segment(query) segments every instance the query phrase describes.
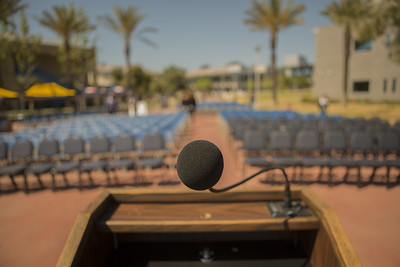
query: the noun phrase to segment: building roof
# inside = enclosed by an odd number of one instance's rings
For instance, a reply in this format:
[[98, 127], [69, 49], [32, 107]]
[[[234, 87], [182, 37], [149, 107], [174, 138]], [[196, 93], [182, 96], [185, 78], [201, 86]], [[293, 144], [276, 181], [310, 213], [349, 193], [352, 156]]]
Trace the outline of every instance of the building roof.
[[253, 72], [256, 70], [259, 72], [266, 72], [267, 70], [267, 66], [265, 65], [257, 65], [250, 68], [248, 68], [243, 65], [239, 63], [233, 63], [235, 64], [230, 64], [225, 66], [219, 67], [209, 68], [205, 68], [187, 72], [186, 75], [187, 78], [206, 77], [212, 77], [230, 74], [237, 74], [250, 71]]

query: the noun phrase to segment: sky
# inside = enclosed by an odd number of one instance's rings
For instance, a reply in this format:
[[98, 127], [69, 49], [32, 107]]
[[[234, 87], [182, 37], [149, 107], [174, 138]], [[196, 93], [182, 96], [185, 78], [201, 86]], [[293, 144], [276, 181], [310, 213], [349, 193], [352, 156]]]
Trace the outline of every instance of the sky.
[[[139, 12], [148, 15], [138, 26], [138, 30], [148, 27], [153, 27], [157, 29], [157, 33], [149, 33], [144, 35], [158, 46], [154, 48], [140, 41], [134, 34], [131, 43], [131, 65], [137, 64], [145, 69], [160, 72], [171, 65], [187, 70], [195, 70], [205, 65], [212, 67], [221, 67], [235, 60], [249, 67], [256, 63], [268, 65], [270, 61], [269, 32], [252, 31], [243, 22], [246, 17], [245, 12], [251, 5], [252, 0], [121, 0], [115, 0], [111, 1], [103, 0], [21, 0], [29, 5], [26, 12], [31, 34], [38, 34], [44, 39], [56, 41], [62, 41], [57, 35], [45, 27], [39, 24], [35, 18], [41, 17], [43, 10], [51, 10], [52, 6], [67, 5], [72, 2], [76, 8], [81, 6], [89, 18], [89, 22], [96, 26], [96, 30], [89, 35], [90, 41], [95, 43], [97, 50], [97, 63], [124, 66], [123, 37], [100, 24], [97, 16], [104, 15], [113, 15], [113, 6], [127, 7], [132, 6], [137, 7]], [[314, 28], [331, 24], [330, 20], [320, 13], [331, 0], [295, 0], [294, 3], [303, 3], [306, 7], [306, 11], [301, 14], [305, 24], [292, 26], [279, 32], [277, 47], [277, 61], [279, 66], [283, 65], [285, 55], [296, 54], [303, 55], [309, 63], [314, 63]], [[255, 50], [256, 44], [262, 47], [258, 59]]]

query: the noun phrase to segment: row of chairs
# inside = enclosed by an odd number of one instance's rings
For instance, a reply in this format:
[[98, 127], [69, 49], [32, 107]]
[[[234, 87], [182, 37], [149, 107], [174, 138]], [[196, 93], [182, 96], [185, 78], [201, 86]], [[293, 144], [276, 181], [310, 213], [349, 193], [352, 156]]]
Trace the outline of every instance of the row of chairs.
[[243, 119], [252, 118], [257, 120], [270, 119], [274, 120], [278, 119], [282, 119], [291, 120], [295, 118], [298, 118], [304, 121], [311, 119], [315, 119], [320, 120], [327, 117], [331, 118], [335, 120], [340, 119], [340, 116], [329, 116], [325, 114], [321, 114], [307, 113], [306, 114], [288, 110], [225, 110], [227, 109], [219, 111], [221, 116], [225, 121], [229, 121], [232, 118], [239, 118]]
[[[319, 181], [322, 176], [323, 167], [329, 168], [329, 178], [328, 183], [332, 185], [332, 170], [337, 167], [346, 167], [346, 173], [344, 177], [345, 182], [351, 168], [358, 168], [358, 185], [362, 186], [361, 167], [369, 167], [374, 168], [369, 179], [372, 181], [378, 168], [386, 168], [386, 180], [388, 187], [391, 168], [400, 168], [400, 160], [399, 156], [400, 152], [399, 141], [395, 133], [391, 132], [382, 132], [377, 134], [377, 143], [375, 147], [371, 133], [359, 131], [352, 133], [349, 144], [344, 133], [345, 132], [338, 130], [328, 130], [322, 137], [322, 141], [319, 131], [312, 129], [304, 129], [299, 131], [293, 143], [289, 132], [276, 130], [271, 133], [269, 143], [265, 134], [261, 129], [249, 129], [245, 131], [243, 138], [243, 144], [239, 149], [245, 152], [243, 171], [244, 176], [246, 165], [261, 167], [273, 165], [278, 165], [287, 168], [287, 167], [300, 168], [300, 180], [304, 176], [303, 169], [305, 168], [319, 166], [320, 170], [318, 177]], [[397, 179], [400, 180], [400, 174]]]
[[[141, 143], [141, 147], [136, 146], [136, 141], [133, 135], [125, 134], [121, 134], [116, 137], [112, 143], [107, 136], [96, 136], [90, 139], [89, 148], [85, 147], [85, 143], [82, 137], [70, 137], [60, 146], [59, 140], [53, 139], [45, 139], [38, 145], [37, 157], [34, 157], [33, 145], [30, 140], [19, 140], [12, 146], [10, 152], [6, 142], [0, 142], [0, 160], [2, 163], [0, 170], [0, 178], [4, 176], [8, 176], [16, 190], [18, 189], [14, 177], [21, 175], [24, 177], [24, 186], [23, 190], [27, 193], [29, 191], [28, 182], [28, 175], [35, 175], [39, 184], [43, 189], [44, 185], [40, 177], [46, 173], [51, 173], [52, 181], [52, 189], [56, 190], [56, 175], [62, 173], [65, 185], [68, 186], [68, 182], [66, 174], [72, 171], [77, 171], [79, 182], [79, 188], [82, 188], [82, 184], [81, 173], [87, 173], [89, 181], [93, 186], [93, 180], [90, 172], [97, 170], [103, 170], [107, 176], [107, 185], [111, 185], [110, 172], [120, 169], [137, 170], [136, 179], [144, 179], [144, 170], [149, 168], [153, 169], [166, 167], [165, 159], [169, 154], [170, 150], [166, 145], [163, 135], [159, 132], [148, 132], [144, 137]], [[114, 171], [114, 183], [119, 183], [116, 174]]]
[[231, 137], [237, 141], [243, 141], [244, 131], [250, 128], [254, 129], [258, 129], [264, 132], [268, 141], [270, 141], [270, 136], [273, 131], [286, 131], [290, 134], [292, 144], [296, 141], [295, 139], [298, 132], [304, 130], [310, 130], [317, 131], [322, 136], [324, 136], [326, 132], [334, 130], [344, 132], [346, 139], [346, 144], [350, 144], [351, 135], [356, 132], [368, 132], [372, 136], [374, 145], [377, 146], [377, 135], [383, 132], [391, 132], [396, 135], [399, 140], [400, 138], [400, 124], [391, 126], [387, 122], [379, 120], [361, 121], [363, 120], [348, 120], [344, 119], [338, 120], [334, 120], [328, 117], [318, 120], [315, 118], [310, 118], [304, 121], [299, 117], [295, 117], [291, 119], [287, 119], [282, 117], [276, 119], [264, 118], [259, 119], [249, 118], [244, 119], [242, 118], [232, 117], [228, 123]]
[[18, 122], [23, 123], [27, 125], [31, 124], [46, 123], [63, 120], [86, 115], [91, 115], [104, 113], [104, 111], [102, 110], [96, 110], [92, 111], [83, 111], [71, 113], [66, 113], [48, 114], [34, 115], [26, 117], [21, 118]]
[[0, 139], [7, 143], [11, 147], [14, 142], [20, 139], [30, 139], [36, 148], [43, 138], [55, 138], [62, 144], [69, 136], [81, 136], [87, 143], [93, 136], [104, 135], [108, 137], [113, 141], [116, 136], [121, 133], [127, 133], [131, 134], [139, 141], [143, 138], [144, 134], [150, 131], [158, 131], [162, 133], [167, 142], [171, 143], [175, 141], [176, 133], [185, 123], [188, 116], [185, 112], [178, 112], [180, 113], [154, 114], [146, 116], [140, 116], [130, 117], [125, 114], [95, 114], [78, 116], [63, 120], [55, 121], [50, 124], [45, 124], [39, 125], [34, 128], [25, 128], [16, 132], [0, 134]]

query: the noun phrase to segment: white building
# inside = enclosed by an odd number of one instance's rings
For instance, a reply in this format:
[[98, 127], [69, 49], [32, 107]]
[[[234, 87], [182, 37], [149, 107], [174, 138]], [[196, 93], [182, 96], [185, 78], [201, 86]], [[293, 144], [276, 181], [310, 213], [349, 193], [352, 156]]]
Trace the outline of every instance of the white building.
[[297, 54], [291, 54], [289, 55], [285, 55], [284, 60], [284, 65], [283, 69], [286, 76], [289, 77], [293, 77], [302, 76], [311, 77], [313, 69], [312, 65], [307, 62], [304, 56]]
[[198, 85], [198, 80], [205, 80], [209, 81], [212, 90], [227, 91], [233, 91], [249, 89], [249, 81], [252, 85], [257, 74], [261, 75], [259, 76], [261, 81], [263, 76], [267, 74], [267, 66], [263, 65], [257, 65], [250, 68], [246, 67], [239, 63], [233, 63], [222, 67], [208, 68], [198, 69], [200, 70], [188, 71], [186, 74], [186, 78], [188, 79], [189, 85], [191, 89], [196, 90]]

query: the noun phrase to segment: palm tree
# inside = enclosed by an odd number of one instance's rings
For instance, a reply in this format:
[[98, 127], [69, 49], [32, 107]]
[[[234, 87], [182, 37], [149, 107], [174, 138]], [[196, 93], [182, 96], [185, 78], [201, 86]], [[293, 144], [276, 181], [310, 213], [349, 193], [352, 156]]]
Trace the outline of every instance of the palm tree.
[[370, 40], [375, 39], [385, 34], [389, 36], [388, 40], [389, 54], [395, 62], [400, 63], [400, 0], [385, 0], [374, 6], [374, 11], [372, 14], [371, 19], [366, 22], [359, 33], [359, 37], [363, 40]]
[[400, 7], [400, 0], [391, 0], [389, 1], [385, 1], [386, 5], [385, 5], [383, 13], [386, 19], [386, 27], [392, 30], [393, 36], [392, 40], [390, 43], [391, 54], [393, 58], [396, 62], [400, 64], [400, 11], [399, 13]]
[[273, 95], [274, 105], [278, 104], [277, 95], [277, 84], [276, 61], [276, 51], [277, 35], [280, 30], [290, 26], [303, 23], [303, 19], [297, 17], [305, 10], [305, 6], [301, 4], [294, 5], [292, 0], [285, 1], [283, 0], [260, 0], [254, 0], [249, 9], [244, 12], [249, 17], [243, 21], [250, 26], [251, 30], [262, 31], [269, 31], [270, 35], [271, 63], [271, 71]]
[[321, 13], [327, 16], [336, 24], [344, 28], [344, 54], [343, 79], [342, 104], [345, 108], [347, 106], [348, 84], [349, 68], [350, 50], [351, 38], [359, 32], [361, 32], [367, 20], [371, 18], [373, 10], [373, 7], [370, 0], [341, 0], [341, 2], [333, 2], [327, 5], [326, 9]]
[[[20, 62], [26, 66], [31, 64], [34, 57], [32, 46], [28, 45], [28, 43], [32, 43], [27, 36], [27, 24], [24, 25], [25, 17], [23, 11], [29, 6], [26, 4], [21, 4], [21, 0], [0, 0], [0, 21], [1, 25], [0, 44], [0, 85], [7, 87], [12, 87], [19, 91], [24, 90], [19, 85], [18, 80], [14, 78], [14, 66], [21, 66], [18, 64], [14, 64]], [[17, 29], [12, 17], [21, 11], [21, 29], [23, 37], [17, 35]], [[30, 58], [14, 62], [13, 57], [20, 59], [26, 55]], [[23, 108], [23, 103], [22, 94], [19, 94], [21, 106]], [[13, 39], [9, 39], [6, 35], [15, 37]], [[25, 49], [19, 49], [20, 46], [25, 46]]]
[[[140, 14], [138, 8], [133, 7], [123, 8], [116, 6], [113, 9], [115, 17], [108, 15], [99, 16], [99, 20], [103, 22], [106, 27], [117, 33], [122, 35], [124, 39], [124, 51], [126, 63], [126, 87], [130, 87], [130, 76], [131, 66], [130, 62], [131, 46], [131, 38], [134, 32], [136, 31], [139, 24], [141, 22], [146, 18], [146, 14]], [[147, 32], [154, 32], [157, 30], [151, 27], [147, 27], [138, 32], [140, 40], [151, 46], [156, 46], [150, 41], [141, 35]]]
[[84, 12], [82, 8], [77, 9], [76, 10], [72, 3], [68, 6], [52, 6], [52, 12], [45, 10], [42, 14], [42, 18], [37, 18], [40, 24], [54, 31], [57, 35], [63, 39], [65, 53], [66, 59], [65, 57], [66, 71], [67, 81], [70, 88], [73, 88], [74, 82], [73, 80], [71, 58], [71, 40], [73, 36], [80, 34], [87, 33], [95, 29], [93, 25], [89, 24], [88, 18]]
[[21, 0], [1, 0], [0, 3], [0, 19], [2, 23], [5, 28], [10, 24], [9, 18], [20, 11], [24, 9], [29, 5], [25, 4], [20, 4]]

